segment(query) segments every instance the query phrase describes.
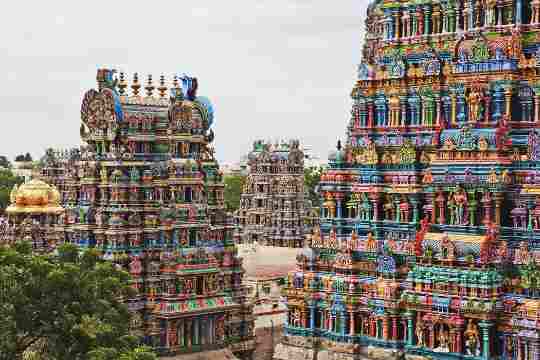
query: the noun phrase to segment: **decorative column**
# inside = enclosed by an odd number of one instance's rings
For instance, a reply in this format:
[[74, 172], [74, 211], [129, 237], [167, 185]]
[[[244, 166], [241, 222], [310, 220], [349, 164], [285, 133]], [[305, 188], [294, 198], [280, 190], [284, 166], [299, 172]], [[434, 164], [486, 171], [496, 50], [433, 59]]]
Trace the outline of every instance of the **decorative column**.
[[370, 336], [374, 338], [377, 337], [377, 332], [376, 325], [377, 327], [376, 319], [373, 317], [371, 317], [370, 320]]
[[413, 346], [414, 344], [414, 327], [413, 323], [414, 313], [408, 310], [405, 314], [407, 321], [407, 346]]
[[424, 35], [429, 35], [431, 32], [431, 6], [429, 5], [425, 5], [424, 8]]
[[504, 92], [505, 102], [505, 114], [510, 120], [511, 118], [511, 108], [512, 94], [512, 90], [511, 88], [507, 88]]
[[429, 327], [430, 332], [429, 337], [429, 346], [432, 350], [434, 348], [435, 342], [435, 336], [434, 325], [432, 324], [430, 324]]
[[383, 332], [383, 338], [384, 340], [388, 340], [389, 338], [389, 320], [387, 315], [385, 315], [382, 320]]
[[445, 199], [442, 192], [439, 192], [439, 194], [436, 199], [437, 205], [438, 203], [439, 217], [438, 221], [441, 225], [445, 224]]
[[351, 311], [349, 314], [350, 318], [349, 317], [350, 322], [349, 327], [349, 334], [350, 336], [354, 336], [355, 334], [355, 316], [354, 312]]
[[501, 193], [496, 193], [494, 194], [495, 200], [495, 221], [496, 225], [500, 226], [501, 224], [501, 211], [503, 196]]
[[368, 106], [368, 128], [372, 128], [373, 126], [374, 114], [373, 101], [370, 99], [368, 99], [367, 108]]
[[492, 323], [488, 321], [482, 321], [478, 324], [482, 331], [482, 341], [483, 347], [482, 356], [485, 360], [490, 358], [490, 329], [492, 325]]
[[522, 19], [523, 7], [522, 0], [516, 0], [516, 6], [515, 21], [516, 25], [521, 25], [523, 21]]
[[395, 220], [398, 224], [399, 223], [401, 222], [400, 205], [400, 200], [399, 195], [394, 198], [394, 203], [396, 211], [395, 212]]
[[343, 336], [347, 335], [346, 334], [346, 312], [344, 311], [342, 311], [340, 315], [341, 319], [340, 324], [340, 334]]
[[412, 222], [414, 223], [418, 223], [419, 219], [419, 208], [418, 210], [419, 203], [417, 198], [415, 197], [417, 196], [412, 196], [410, 199], [413, 212], [412, 218]]
[[336, 194], [335, 195], [336, 202], [337, 218], [340, 219], [342, 218], [342, 204], [341, 199], [342, 201], [342, 194], [340, 193], [338, 193]]
[[397, 341], [398, 339], [398, 328], [397, 317], [393, 317], [392, 320], [392, 339], [393, 341]]
[[540, 94], [535, 94], [534, 97], [534, 121], [537, 125], [540, 124]]
[[457, 101], [455, 92], [450, 94], [451, 100], [451, 124], [452, 126], [456, 126], [457, 122], [456, 123], [457, 113]]
[[399, 122], [398, 126], [402, 127], [407, 126], [407, 96], [402, 96], [404, 95], [400, 96], [401, 114], [401, 118]]
[[439, 127], [441, 126], [441, 100], [439, 95], [436, 95], [435, 97], [436, 115], [436, 126]]
[[400, 30], [401, 30], [400, 17], [400, 13], [399, 8], [397, 11], [393, 13], [394, 22], [395, 28], [395, 38], [398, 39], [401, 37]]
[[455, 345], [454, 352], [460, 354], [461, 354], [463, 350], [462, 347], [462, 326], [460, 325], [456, 325], [455, 330]]
[[315, 329], [315, 312], [316, 308], [313, 306], [311, 307], [310, 308], [310, 327], [313, 332]]

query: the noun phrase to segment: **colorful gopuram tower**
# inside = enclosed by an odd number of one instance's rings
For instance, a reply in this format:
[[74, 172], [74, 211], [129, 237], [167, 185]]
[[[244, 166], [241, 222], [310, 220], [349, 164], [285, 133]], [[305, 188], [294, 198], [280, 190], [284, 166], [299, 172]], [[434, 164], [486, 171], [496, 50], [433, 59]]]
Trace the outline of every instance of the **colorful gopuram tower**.
[[[128, 86], [124, 73], [117, 79], [112, 78], [114, 71], [103, 69], [97, 72], [98, 88], [84, 94], [81, 110], [81, 138], [88, 146], [82, 150], [64, 178], [66, 215], [62, 220], [65, 227], [64, 241], [77, 244], [82, 248], [95, 248], [101, 251], [104, 258], [114, 262], [131, 273], [136, 295], [127, 301], [134, 314], [133, 329], [161, 354], [168, 355], [202, 352], [208, 350], [229, 349], [241, 358], [250, 359], [254, 348], [252, 307], [245, 302], [245, 290], [242, 284], [243, 268], [233, 241], [234, 226], [224, 213], [222, 176], [211, 146], [214, 136], [211, 126], [214, 120], [212, 105], [208, 99], [197, 95], [197, 79], [187, 77], [175, 78], [170, 90], [162, 75], [156, 87], [150, 75], [143, 86], [135, 73], [131, 85], [131, 95], [127, 91]], [[142, 86], [146, 94], [139, 94]]]
[[311, 358], [326, 359], [394, 358], [423, 359], [540, 359], [540, 290], [538, 261], [540, 253], [540, 1], [451, 0], [397, 1], [372, 1], [368, 9], [365, 42], [358, 77], [352, 93], [353, 105], [345, 143], [330, 154], [330, 168], [322, 177], [319, 191], [323, 202], [320, 230], [313, 236], [311, 245], [298, 259], [298, 270], [290, 274], [287, 289], [288, 319], [285, 341], [276, 348], [277, 359]]
[[287, 247], [303, 247], [305, 238], [306, 202], [304, 190], [304, 155], [298, 140], [293, 140], [288, 143], [284, 142], [273, 144], [260, 140], [254, 142], [253, 149], [248, 156], [249, 173], [245, 182], [240, 202], [240, 208], [235, 215], [238, 230], [235, 234], [236, 243], [252, 243], [256, 242], [261, 245]]

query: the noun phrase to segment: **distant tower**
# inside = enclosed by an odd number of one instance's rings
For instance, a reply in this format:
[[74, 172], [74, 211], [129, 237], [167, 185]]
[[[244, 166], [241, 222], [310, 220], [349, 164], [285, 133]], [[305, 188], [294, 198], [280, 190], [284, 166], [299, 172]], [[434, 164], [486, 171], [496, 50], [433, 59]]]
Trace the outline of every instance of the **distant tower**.
[[236, 221], [238, 228], [235, 238], [238, 243], [249, 243], [258, 242], [264, 245], [290, 247], [303, 247], [305, 236], [304, 224], [305, 216], [304, 173], [304, 154], [300, 147], [298, 139], [287, 143], [279, 143], [274, 145], [261, 141], [256, 141], [248, 157], [248, 162], [250, 169], [243, 191], [240, 203], [240, 208], [236, 214]]

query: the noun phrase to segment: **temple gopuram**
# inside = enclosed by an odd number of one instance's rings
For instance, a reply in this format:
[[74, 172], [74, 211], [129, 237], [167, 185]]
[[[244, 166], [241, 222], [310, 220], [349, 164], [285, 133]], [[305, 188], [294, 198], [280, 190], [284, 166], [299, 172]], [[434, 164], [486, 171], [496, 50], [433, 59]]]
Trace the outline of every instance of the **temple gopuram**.
[[169, 90], [162, 75], [156, 85], [150, 75], [143, 85], [135, 74], [129, 86], [123, 72], [116, 80], [113, 70], [99, 69], [97, 75], [98, 88], [85, 93], [81, 108], [81, 138], [88, 145], [69, 157], [70, 167], [61, 174], [66, 212], [59, 221], [64, 226], [63, 241], [76, 244], [82, 248], [96, 248], [106, 258], [129, 271], [136, 295], [126, 301], [133, 315], [132, 330], [162, 355], [176, 355], [212, 351], [212, 357], [219, 358], [218, 349], [243, 359], [250, 359], [254, 346], [252, 307], [245, 300], [242, 263], [233, 240], [234, 225], [224, 213], [222, 176], [211, 145], [215, 135], [211, 129], [214, 119], [212, 105], [208, 99], [197, 95], [197, 79], [188, 77], [175, 78]]
[[368, 8], [365, 42], [357, 80], [351, 95], [353, 103], [346, 141], [330, 154], [330, 167], [321, 178], [320, 193], [322, 200], [320, 230], [315, 233], [310, 244], [297, 259], [297, 270], [290, 273], [286, 290], [288, 320], [285, 339], [276, 349], [276, 359], [401, 359], [509, 359], [524, 360], [540, 358], [540, 269], [540, 80], [540, 1], [457, 0], [373, 1]]
[[240, 203], [240, 208], [235, 214], [235, 220], [238, 227], [235, 237], [235, 241], [240, 244], [246, 244], [259, 243], [260, 245], [286, 247], [303, 247], [305, 237], [306, 201], [304, 191], [304, 155], [298, 140], [273, 144], [260, 140], [254, 142], [253, 149], [248, 156], [249, 173], [243, 188]]

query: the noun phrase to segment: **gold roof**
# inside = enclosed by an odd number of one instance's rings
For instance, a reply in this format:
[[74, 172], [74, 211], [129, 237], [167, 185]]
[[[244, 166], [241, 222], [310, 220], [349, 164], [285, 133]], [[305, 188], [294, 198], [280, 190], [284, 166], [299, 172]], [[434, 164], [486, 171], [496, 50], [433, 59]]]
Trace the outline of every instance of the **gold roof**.
[[12, 189], [10, 197], [11, 205], [6, 209], [6, 213], [10, 214], [25, 213], [60, 213], [65, 210], [60, 205], [60, 194], [56, 187], [39, 180], [34, 179], [18, 187], [16, 186]]

